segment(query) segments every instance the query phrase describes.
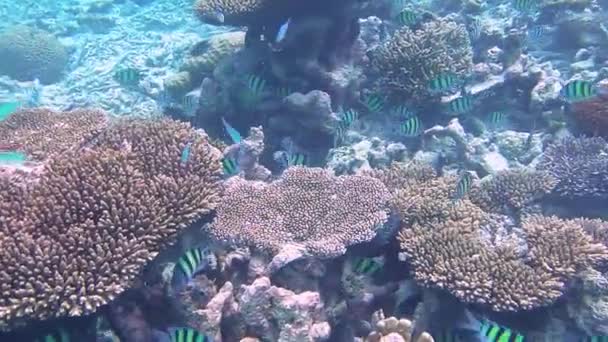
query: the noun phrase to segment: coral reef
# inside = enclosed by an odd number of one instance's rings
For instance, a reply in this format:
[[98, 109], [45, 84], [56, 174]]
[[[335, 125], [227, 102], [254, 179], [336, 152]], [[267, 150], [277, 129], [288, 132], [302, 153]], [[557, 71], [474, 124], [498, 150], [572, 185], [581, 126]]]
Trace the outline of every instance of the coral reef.
[[389, 41], [381, 45], [371, 53], [370, 60], [372, 66], [379, 75], [378, 85], [379, 89], [395, 96], [401, 96], [405, 93], [408, 97], [418, 100], [428, 95], [428, 85], [429, 81], [440, 74], [449, 72], [459, 76], [467, 74], [472, 67], [472, 52], [468, 34], [464, 26], [448, 19], [437, 19], [422, 24], [419, 29], [412, 30], [408, 27], [404, 27], [398, 30]]
[[[268, 11], [273, 6], [273, 1], [269, 0], [199, 0], [194, 4], [195, 11], [200, 20], [212, 24], [223, 24], [237, 26], [248, 26], [258, 21], [261, 15], [263, 17], [263, 11]], [[220, 13], [223, 19], [220, 19]]]
[[600, 137], [592, 138], [579, 137], [579, 138], [567, 137], [548, 146], [545, 151], [536, 169], [546, 171], [558, 181], [554, 191], [559, 196], [567, 198], [580, 198], [587, 197], [601, 199], [608, 198], [608, 143]]
[[[381, 310], [374, 314], [373, 318], [375, 321], [375, 330], [363, 341], [368, 342], [411, 342], [411, 335], [413, 328], [413, 322], [404, 318], [399, 319], [395, 317], [385, 317]], [[428, 333], [424, 332], [417, 338], [415, 342], [433, 342], [434, 340]]]
[[[88, 314], [110, 301], [133, 284], [137, 280], [144, 265], [175, 240], [177, 233], [212, 210], [219, 203], [221, 171], [219, 161], [221, 154], [208, 143], [206, 136], [192, 129], [187, 125], [166, 120], [158, 121], [127, 120], [118, 122], [100, 134], [83, 149], [67, 152], [49, 159], [37, 181], [17, 184], [1, 180], [0, 251], [2, 294], [0, 301], [0, 330], [13, 328], [29, 320]], [[191, 144], [189, 157], [185, 163], [179, 159], [187, 143]]]
[[608, 251], [605, 246], [593, 242], [590, 236], [585, 233], [578, 222], [561, 220], [555, 217], [530, 216], [523, 220], [522, 229], [525, 234], [528, 251], [526, 258], [519, 256], [515, 248], [506, 244], [492, 248], [480, 238], [480, 232], [483, 228], [479, 225], [467, 225], [465, 230], [459, 222], [451, 221], [430, 225], [416, 224], [410, 228], [404, 228], [399, 236], [401, 246], [407, 255], [412, 266], [415, 278], [422, 286], [435, 287], [447, 290], [462, 301], [484, 305], [495, 311], [511, 311], [528, 310], [549, 305], [562, 296], [566, 289], [566, 283], [574, 277], [577, 271], [581, 271], [598, 262], [605, 262], [608, 257]]
[[541, 171], [521, 169], [511, 169], [494, 174], [490, 179], [485, 179], [477, 186], [472, 188], [469, 194], [471, 201], [485, 211], [490, 212], [494, 211], [503, 213], [516, 212], [538, 200], [552, 191], [558, 181], [545, 172]]
[[58, 112], [45, 108], [37, 108], [35, 109], [25, 109], [15, 112], [6, 119], [0, 122], [0, 145], [10, 146], [15, 150], [23, 152], [32, 160], [43, 160], [51, 155], [61, 153], [75, 146], [79, 146], [83, 143], [90, 140], [104, 129], [108, 123], [107, 115], [101, 110], [76, 110], [68, 112]]
[[68, 61], [68, 54], [66, 48], [54, 37], [48, 33], [40, 30], [23, 26], [19, 26], [6, 31], [0, 35], [0, 57], [3, 62], [0, 66], [0, 74], [5, 74], [21, 81], [30, 81], [37, 78], [43, 83], [48, 84], [57, 82], [61, 77], [63, 72], [67, 65]]
[[227, 183], [224, 199], [217, 208], [217, 215], [211, 229], [212, 234], [222, 240], [228, 240], [255, 246], [260, 249], [276, 252], [282, 248], [293, 244], [303, 246], [310, 255], [329, 257], [343, 254], [347, 246], [371, 240], [387, 219], [388, 191], [380, 182], [370, 177], [362, 176], [334, 176], [324, 169], [293, 167], [286, 170], [280, 179], [269, 184], [258, 182], [247, 182], [237, 177], [230, 179]]

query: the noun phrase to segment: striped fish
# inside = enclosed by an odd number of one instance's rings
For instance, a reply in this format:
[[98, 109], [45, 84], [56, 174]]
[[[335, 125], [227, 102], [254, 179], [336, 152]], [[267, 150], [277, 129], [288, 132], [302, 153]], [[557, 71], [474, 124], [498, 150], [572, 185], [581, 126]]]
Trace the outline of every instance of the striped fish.
[[400, 131], [406, 136], [410, 137], [414, 137], [420, 135], [422, 131], [422, 126], [421, 122], [417, 116], [413, 116], [408, 119], [403, 123], [401, 124]]
[[291, 166], [305, 166], [308, 162], [308, 158], [306, 154], [298, 152], [293, 152], [295, 153], [289, 153], [287, 156], [287, 163], [288, 167]]
[[27, 158], [26, 155], [21, 152], [13, 151], [0, 151], [0, 166], [3, 165], [22, 165], [26, 162]]
[[448, 108], [451, 113], [459, 114], [463, 114], [469, 112], [472, 108], [472, 101], [471, 97], [467, 96], [461, 96], [463, 97], [458, 97], [454, 99], [448, 103]]
[[544, 43], [549, 40], [547, 36], [547, 29], [545, 26], [541, 25], [536, 25], [529, 28], [526, 33], [526, 42], [529, 43], [536, 44], [540, 44]]
[[381, 111], [384, 107], [385, 103], [384, 98], [377, 94], [367, 94], [363, 96], [363, 98], [362, 102], [369, 112], [373, 113], [377, 113]]
[[340, 111], [340, 120], [345, 123], [349, 126], [353, 124], [352, 123], [358, 119], [359, 115], [359, 114], [356, 110], [352, 109], [347, 109], [349, 110], [344, 110]]
[[463, 198], [469, 191], [473, 182], [473, 178], [470, 172], [465, 171], [456, 185], [456, 193], [454, 198], [455, 200], [459, 200]]
[[355, 273], [359, 274], [363, 274], [371, 276], [377, 272], [384, 266], [379, 262], [373, 258], [368, 258], [358, 257], [353, 259], [353, 269]]
[[234, 175], [239, 172], [238, 171], [238, 164], [234, 158], [227, 157], [223, 157], [221, 161], [222, 165], [222, 168], [224, 175], [230, 176]]
[[411, 26], [415, 25], [418, 21], [418, 15], [413, 11], [407, 9], [403, 9], [397, 16], [396, 19], [399, 24], [406, 26]]
[[194, 116], [197, 110], [198, 109], [200, 96], [197, 94], [192, 92], [185, 95], [182, 100], [182, 106], [184, 110], [188, 115], [193, 116]]
[[432, 336], [435, 342], [466, 342], [465, 338], [456, 332], [451, 330], [447, 330], [445, 329], [441, 331], [436, 333], [433, 333]]
[[267, 83], [266, 80], [255, 74], [251, 74], [247, 76], [246, 84], [249, 92], [253, 99], [257, 99], [261, 98], [267, 87]]
[[451, 73], [441, 73], [436, 77], [430, 80], [428, 85], [428, 89], [433, 93], [449, 91], [453, 90], [459, 86], [459, 78], [455, 74]]
[[114, 80], [120, 84], [124, 86], [134, 86], [138, 85], [142, 77], [142, 72], [138, 69], [131, 67], [127, 68], [118, 69], [114, 74]]
[[491, 126], [495, 128], [502, 126], [505, 122], [507, 116], [504, 112], [500, 111], [494, 111], [489, 114], [488, 121]]
[[391, 110], [391, 114], [396, 117], [406, 119], [413, 116], [415, 114], [414, 113], [408, 106], [404, 105], [400, 105], [395, 107]]
[[67, 331], [61, 328], [53, 332], [43, 336], [41, 339], [36, 339], [35, 342], [70, 342], [71, 340], [70, 336], [67, 332]]
[[1, 121], [7, 118], [13, 113], [21, 106], [21, 102], [2, 102], [4, 103], [0, 103], [0, 121]]
[[174, 328], [170, 329], [170, 334], [171, 342], [212, 342], [211, 338], [195, 329], [184, 327]]
[[281, 86], [276, 89], [276, 93], [278, 97], [283, 98], [287, 97], [288, 96], [293, 93], [292, 88], [287, 85], [283, 86]]
[[216, 261], [214, 254], [205, 248], [199, 247], [197, 248], [193, 248], [185, 252], [183, 256], [178, 259], [173, 273], [172, 282], [172, 286], [174, 289], [178, 289], [185, 285], [193, 278], [195, 274], [205, 269], [213, 267]]
[[339, 120], [334, 130], [334, 146], [338, 146], [338, 145], [345, 137], [350, 126], [351, 125], [342, 120]]
[[489, 342], [527, 342], [526, 338], [521, 334], [517, 333], [510, 329], [488, 322], [482, 322], [481, 327], [481, 334], [487, 338]]
[[597, 94], [597, 90], [595, 86], [591, 82], [580, 80], [574, 80], [567, 83], [561, 90], [561, 95], [566, 101], [571, 102], [575, 102], [579, 101], [586, 100], [593, 97]]
[[474, 41], [480, 38], [482, 33], [483, 27], [482, 20], [478, 17], [474, 17], [469, 24], [469, 29], [468, 29], [470, 40]]
[[513, 0], [512, 4], [515, 9], [521, 12], [528, 12], [534, 10], [538, 5], [537, 0]]

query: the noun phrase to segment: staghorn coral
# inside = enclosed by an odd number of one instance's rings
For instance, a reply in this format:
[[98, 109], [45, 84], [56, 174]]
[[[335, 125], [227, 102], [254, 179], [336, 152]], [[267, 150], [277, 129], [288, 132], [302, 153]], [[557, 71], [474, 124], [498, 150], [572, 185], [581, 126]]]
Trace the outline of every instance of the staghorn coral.
[[35, 160], [43, 160], [50, 155], [63, 152], [72, 147], [76, 146], [85, 141], [89, 140], [107, 126], [107, 117], [105, 113], [99, 110], [89, 110], [81, 109], [68, 112], [56, 112], [47, 108], [18, 110], [6, 119], [0, 122], [0, 145], [12, 145], [16, 150], [26, 153], [29, 158]]
[[[173, 242], [178, 232], [213, 209], [219, 200], [221, 174], [219, 160], [222, 154], [209, 145], [205, 135], [199, 134], [187, 125], [167, 120], [159, 121], [119, 121], [99, 136], [87, 148], [69, 152], [48, 160], [42, 174], [36, 182], [17, 184], [2, 181], [0, 193], [0, 265], [0, 330], [11, 329], [30, 320], [89, 314], [110, 301], [132, 285], [146, 263], [162, 249]], [[185, 165], [180, 161], [181, 152], [188, 141], [192, 143], [189, 159]]]
[[228, 181], [224, 199], [217, 209], [217, 214], [210, 233], [223, 240], [230, 240], [251, 245], [267, 251], [276, 252], [282, 248], [293, 244], [303, 246], [308, 253], [318, 256], [327, 257], [343, 254], [347, 246], [371, 240], [379, 229], [387, 219], [388, 190], [376, 179], [364, 176], [334, 176], [329, 171], [317, 168], [292, 167], [286, 170], [280, 179], [269, 184], [258, 182], [248, 182], [236, 176]]
[[586, 133], [591, 134], [594, 136], [601, 136], [608, 139], [608, 94], [601, 94], [594, 98], [586, 101], [575, 103], [571, 106], [570, 110], [577, 122], [579, 127]]
[[364, 171], [364, 174], [380, 179], [390, 191], [394, 191], [414, 185], [420, 182], [428, 181], [437, 177], [435, 170], [430, 165], [417, 162], [406, 163], [400, 162], [393, 162], [389, 168], [382, 170], [373, 169], [368, 171]]
[[38, 78], [40, 82], [47, 84], [57, 82], [60, 78], [68, 62], [68, 54], [66, 49], [56, 38], [44, 31], [24, 26], [17, 26], [5, 32], [0, 35], [0, 58], [3, 62], [0, 65], [0, 74], [5, 74], [20, 81], [30, 81]]
[[427, 86], [429, 81], [443, 72], [450, 72], [461, 76], [466, 74], [472, 67], [472, 51], [466, 27], [448, 19], [436, 19], [422, 24], [420, 28], [413, 31], [409, 27], [404, 27], [397, 31], [390, 40], [372, 51], [370, 58], [371, 65], [379, 75], [377, 83], [378, 88], [392, 96], [401, 96], [405, 94], [414, 99], [419, 99], [427, 94]]
[[480, 226], [463, 230], [457, 222], [450, 221], [429, 225], [416, 224], [401, 231], [398, 239], [412, 266], [415, 279], [421, 284], [427, 287], [436, 287], [446, 290], [464, 302], [480, 304], [490, 307], [493, 311], [511, 311], [528, 310], [551, 304], [561, 296], [566, 288], [566, 282], [573, 278], [575, 273], [598, 263], [608, 261], [608, 249], [604, 246], [593, 242], [591, 237], [585, 233], [579, 221], [575, 220], [566, 221], [553, 217], [531, 216], [523, 220], [522, 229], [526, 235], [528, 247], [527, 255], [523, 257], [513, 248], [506, 245], [493, 247], [479, 237]]
[[608, 143], [600, 137], [590, 138], [581, 137], [577, 138], [568, 137], [549, 145], [545, 151], [536, 169], [546, 171], [558, 181], [554, 191], [558, 196], [568, 198], [577, 198], [586, 197], [598, 199], [608, 198]]
[[469, 196], [472, 202], [484, 210], [490, 212], [501, 212], [514, 210], [518, 211], [529, 205], [536, 200], [549, 193], [554, 188], [557, 181], [547, 173], [542, 171], [519, 169], [511, 169], [500, 172], [471, 189]]

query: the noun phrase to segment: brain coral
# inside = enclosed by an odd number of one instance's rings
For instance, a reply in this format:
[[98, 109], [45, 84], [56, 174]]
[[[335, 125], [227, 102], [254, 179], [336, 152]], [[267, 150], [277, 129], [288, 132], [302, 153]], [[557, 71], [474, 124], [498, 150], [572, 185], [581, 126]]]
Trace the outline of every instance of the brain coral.
[[[205, 135], [198, 134], [187, 125], [170, 121], [121, 121], [97, 137], [96, 141], [86, 148], [68, 152], [48, 160], [37, 182], [17, 183], [12, 179], [0, 179], [0, 330], [11, 329], [32, 319], [45, 319], [64, 316], [75, 316], [92, 313], [100, 306], [107, 303], [133, 284], [146, 263], [162, 249], [173, 242], [180, 230], [213, 209], [219, 200], [221, 174], [220, 163], [221, 153], [209, 145]], [[192, 147], [186, 164], [180, 158], [185, 145], [190, 142]]]
[[589, 138], [582, 137], [578, 138], [569, 137], [552, 144], [547, 147], [537, 168], [546, 171], [558, 181], [554, 190], [560, 197], [575, 198], [585, 197], [603, 199], [608, 198], [608, 143], [601, 137]]
[[371, 65], [379, 76], [377, 83], [380, 90], [394, 96], [407, 96], [416, 99], [427, 95], [427, 86], [429, 81], [441, 73], [448, 72], [461, 76], [467, 74], [472, 67], [472, 49], [466, 27], [448, 19], [439, 19], [423, 23], [419, 29], [412, 30], [408, 27], [404, 27], [395, 32], [390, 40], [372, 51], [370, 58]]
[[347, 246], [371, 240], [387, 218], [388, 191], [379, 180], [365, 176], [335, 176], [325, 169], [293, 167], [286, 170], [280, 179], [271, 183], [245, 181], [237, 177], [230, 180], [211, 229], [212, 234], [221, 239], [245, 243], [267, 251], [276, 252], [285, 244], [301, 244], [313, 255], [327, 257], [343, 254]]
[[86, 110], [82, 109], [69, 112], [58, 112], [45, 108], [38, 108], [34, 109], [25, 109], [14, 113], [0, 123], [0, 145], [10, 146], [14, 149], [25, 153], [32, 160], [43, 160], [51, 154], [63, 152], [71, 147], [89, 139], [107, 126], [107, 117], [104, 112], [97, 110]]
[[5, 74], [20, 81], [29, 81], [38, 78], [40, 82], [47, 84], [56, 82], [60, 79], [68, 61], [68, 54], [66, 49], [57, 39], [46, 32], [36, 29], [23, 26], [19, 26], [0, 34], [0, 67], [0, 74]]

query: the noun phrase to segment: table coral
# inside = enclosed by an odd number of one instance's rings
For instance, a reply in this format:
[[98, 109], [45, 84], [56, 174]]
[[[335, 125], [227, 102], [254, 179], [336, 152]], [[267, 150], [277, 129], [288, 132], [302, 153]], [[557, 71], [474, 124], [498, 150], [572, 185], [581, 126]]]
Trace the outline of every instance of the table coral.
[[[173, 241], [182, 229], [211, 211], [219, 201], [221, 173], [220, 168], [221, 153], [208, 144], [206, 136], [197, 133], [187, 125], [170, 121], [146, 121], [134, 120], [118, 122], [102, 133], [84, 149], [64, 153], [47, 161], [43, 172], [36, 182], [14, 184], [5, 179], [0, 182], [0, 262], [2, 266], [0, 270], [0, 330], [11, 329], [30, 320], [89, 314], [110, 301], [133, 284], [146, 263]], [[180, 160], [181, 152], [189, 141], [192, 145], [187, 165]]]
[[15, 150], [23, 152], [32, 160], [43, 160], [53, 154], [61, 153], [90, 139], [106, 127], [108, 123], [107, 115], [103, 111], [82, 109], [66, 112], [57, 112], [47, 108], [37, 108], [33, 109], [25, 109], [15, 112], [6, 119], [0, 122], [0, 145], [12, 146]]
[[264, 250], [275, 252], [288, 245], [300, 245], [313, 255], [330, 257], [343, 254], [347, 246], [371, 240], [387, 219], [388, 202], [389, 196], [388, 191], [381, 182], [373, 178], [364, 176], [334, 176], [328, 171], [317, 168], [292, 167], [286, 170], [280, 179], [269, 184], [261, 182], [249, 182], [237, 177], [230, 179], [227, 185], [224, 199], [217, 209], [217, 215], [210, 232], [220, 239], [249, 244]]

